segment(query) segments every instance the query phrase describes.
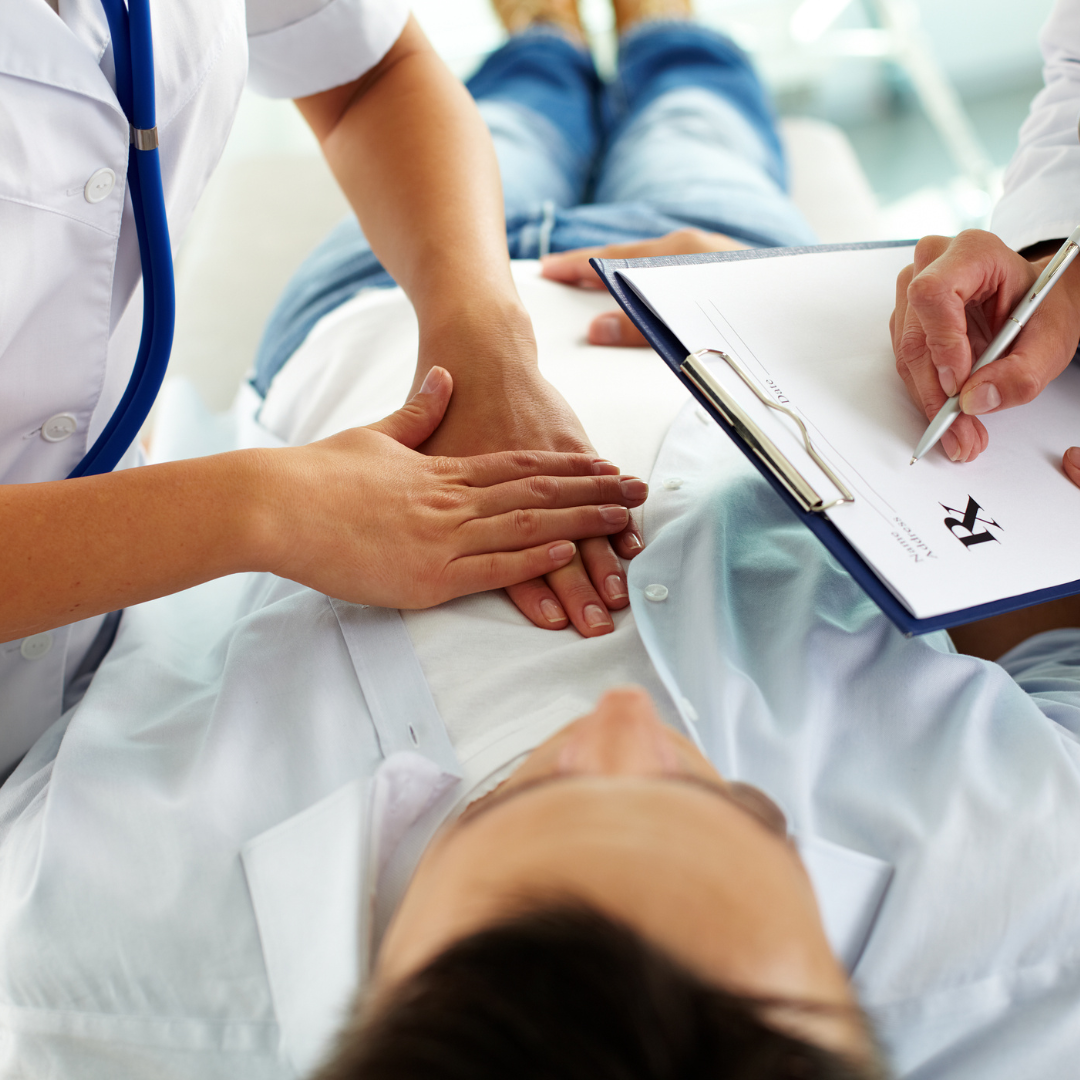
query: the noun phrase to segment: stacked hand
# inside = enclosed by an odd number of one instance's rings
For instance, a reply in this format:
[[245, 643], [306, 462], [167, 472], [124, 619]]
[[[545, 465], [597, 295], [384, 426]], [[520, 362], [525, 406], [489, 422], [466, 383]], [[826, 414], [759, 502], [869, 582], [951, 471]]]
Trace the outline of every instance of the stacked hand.
[[[266, 454], [265, 468], [276, 474], [265, 488], [275, 494], [266, 514], [267, 568], [329, 594], [363, 603], [409, 608], [426, 607], [469, 593], [515, 585], [529, 601], [542, 586], [528, 580], [569, 571], [580, 558], [572, 541], [587, 536], [583, 545], [607, 544], [607, 534], [631, 535], [629, 510], [644, 501], [648, 487], [638, 479], [620, 478], [613, 464], [595, 459], [582, 436], [569, 453], [518, 450], [469, 456], [437, 456], [432, 432], [445, 443], [455, 434], [438, 428], [451, 397], [452, 379], [443, 368], [431, 368], [421, 388], [403, 408], [377, 424], [349, 430], [307, 446]], [[482, 440], [461, 438], [458, 446], [471, 455], [479, 451]], [[594, 573], [602, 562], [602, 555], [591, 557]], [[427, 456], [413, 450], [426, 441]]]
[[[523, 614], [539, 627], [558, 630], [572, 624], [583, 636], [598, 636], [614, 629], [609, 611], [624, 608], [629, 602], [626, 575], [618, 558], [632, 559], [643, 547], [638, 527], [624, 507], [636, 507], [646, 500], [647, 484], [634, 477], [619, 477], [616, 465], [598, 459], [578, 419], [561, 395], [539, 374], [530, 333], [521, 351], [534, 354], [501, 363], [473, 364], [467, 380], [460, 381], [445, 417], [420, 448], [426, 454], [451, 456], [442, 460], [456, 462], [476, 454], [515, 459], [537, 457], [548, 471], [555, 471], [546, 462], [570, 454], [570, 461], [587, 463], [588, 469], [609, 474], [589, 482], [596, 485], [597, 498], [619, 506], [604, 507], [605, 519], [596, 507], [581, 508], [574, 523], [591, 514], [598, 526], [590, 532], [580, 526], [572, 538], [581, 538], [576, 554], [556, 566], [543, 566], [537, 558], [533, 574], [519, 574], [508, 584], [508, 594]], [[563, 480], [560, 485], [569, 492], [571, 482]], [[446, 356], [446, 345], [436, 355]]]
[[[1031, 401], [1069, 364], [1080, 340], [1080, 276], [1071, 268], [1022, 331], [1008, 354], [971, 376], [972, 367], [1059, 245], [1054, 241], [1029, 260], [1011, 250], [993, 234], [969, 230], [952, 239], [936, 236], [924, 237], [915, 248], [915, 262], [901, 273], [897, 282], [896, 307], [890, 323], [897, 368], [913, 399], [931, 419], [949, 397], [959, 393], [963, 413], [941, 439], [942, 450], [955, 462], [973, 461], [988, 445], [988, 432], [976, 417]], [[1072, 480], [1080, 485], [1080, 447], [1067, 450], [1062, 465]]]

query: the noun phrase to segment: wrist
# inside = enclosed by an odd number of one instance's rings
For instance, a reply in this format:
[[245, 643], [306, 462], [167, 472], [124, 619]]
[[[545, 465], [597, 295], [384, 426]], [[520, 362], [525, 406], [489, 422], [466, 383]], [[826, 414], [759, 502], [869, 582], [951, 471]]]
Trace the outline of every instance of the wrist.
[[281, 573], [287, 562], [293, 530], [289, 509], [297, 503], [289, 488], [286, 450], [252, 449], [229, 453], [225, 498], [228, 511], [221, 516], [222, 526], [221, 544], [228, 553], [232, 564], [228, 572], [264, 572]]
[[467, 377], [474, 372], [503, 370], [507, 368], [535, 367], [537, 361], [536, 346], [531, 319], [516, 295], [510, 298], [483, 299], [483, 303], [467, 302], [453, 309], [420, 318], [420, 339], [417, 370], [418, 382], [434, 364], [445, 367], [456, 380]]

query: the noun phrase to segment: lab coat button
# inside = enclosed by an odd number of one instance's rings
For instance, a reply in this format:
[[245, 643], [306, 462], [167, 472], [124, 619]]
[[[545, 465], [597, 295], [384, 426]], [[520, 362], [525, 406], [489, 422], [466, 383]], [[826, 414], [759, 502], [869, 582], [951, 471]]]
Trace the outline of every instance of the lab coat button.
[[36, 660], [45, 656], [52, 648], [53, 641], [51, 633], [46, 632], [25, 638], [22, 642], [20, 650], [23, 657], [29, 660]]
[[699, 715], [690, 701], [686, 697], [682, 697], [680, 702], [684, 716], [691, 722], [696, 724], [699, 720]]
[[111, 194], [116, 182], [116, 175], [111, 168], [102, 168], [95, 172], [88, 180], [84, 188], [84, 196], [87, 202], [94, 204], [101, 202]]
[[669, 595], [669, 589], [661, 584], [656, 583], [648, 585], [644, 590], [644, 594], [647, 599], [654, 602], [661, 602], [667, 599]]
[[663, 483], [665, 489], [672, 491], [680, 489], [684, 483], [683, 479], [677, 477], [673, 477], [665, 480]]
[[64, 441], [77, 431], [78, 423], [76, 417], [69, 413], [60, 413], [51, 417], [42, 424], [41, 435], [46, 441], [55, 443]]

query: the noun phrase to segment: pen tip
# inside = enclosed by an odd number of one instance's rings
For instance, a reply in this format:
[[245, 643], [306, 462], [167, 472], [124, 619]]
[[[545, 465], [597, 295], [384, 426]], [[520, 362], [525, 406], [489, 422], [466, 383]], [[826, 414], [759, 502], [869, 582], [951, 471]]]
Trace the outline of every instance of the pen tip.
[[914, 465], [918, 459], [917, 458], [913, 456], [910, 461], [908, 465]]

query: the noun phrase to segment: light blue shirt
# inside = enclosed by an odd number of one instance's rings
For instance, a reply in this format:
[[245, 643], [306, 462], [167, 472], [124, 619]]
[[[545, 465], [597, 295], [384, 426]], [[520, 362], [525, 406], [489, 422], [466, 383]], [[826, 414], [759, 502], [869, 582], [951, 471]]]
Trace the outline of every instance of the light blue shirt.
[[[296, 1076], [319, 1060], [420, 853], [458, 795], [456, 759], [397, 613], [334, 602], [289, 582], [252, 574], [231, 578], [130, 610], [83, 703], [40, 741], [0, 794], [0, 1074], [251, 1078]], [[781, 504], [715, 426], [689, 405], [676, 422], [657, 459], [643, 521], [648, 546], [630, 568], [631, 599], [642, 640], [684, 719], [722, 773], [759, 784], [782, 804], [805, 846], [824, 913], [900, 1075], [923, 1078], [1072, 1077], [1080, 1054], [1080, 987], [1073, 962], [1080, 940], [1079, 633], [1042, 636], [1010, 654], [1005, 667], [954, 654], [946, 635], [904, 639]]]

